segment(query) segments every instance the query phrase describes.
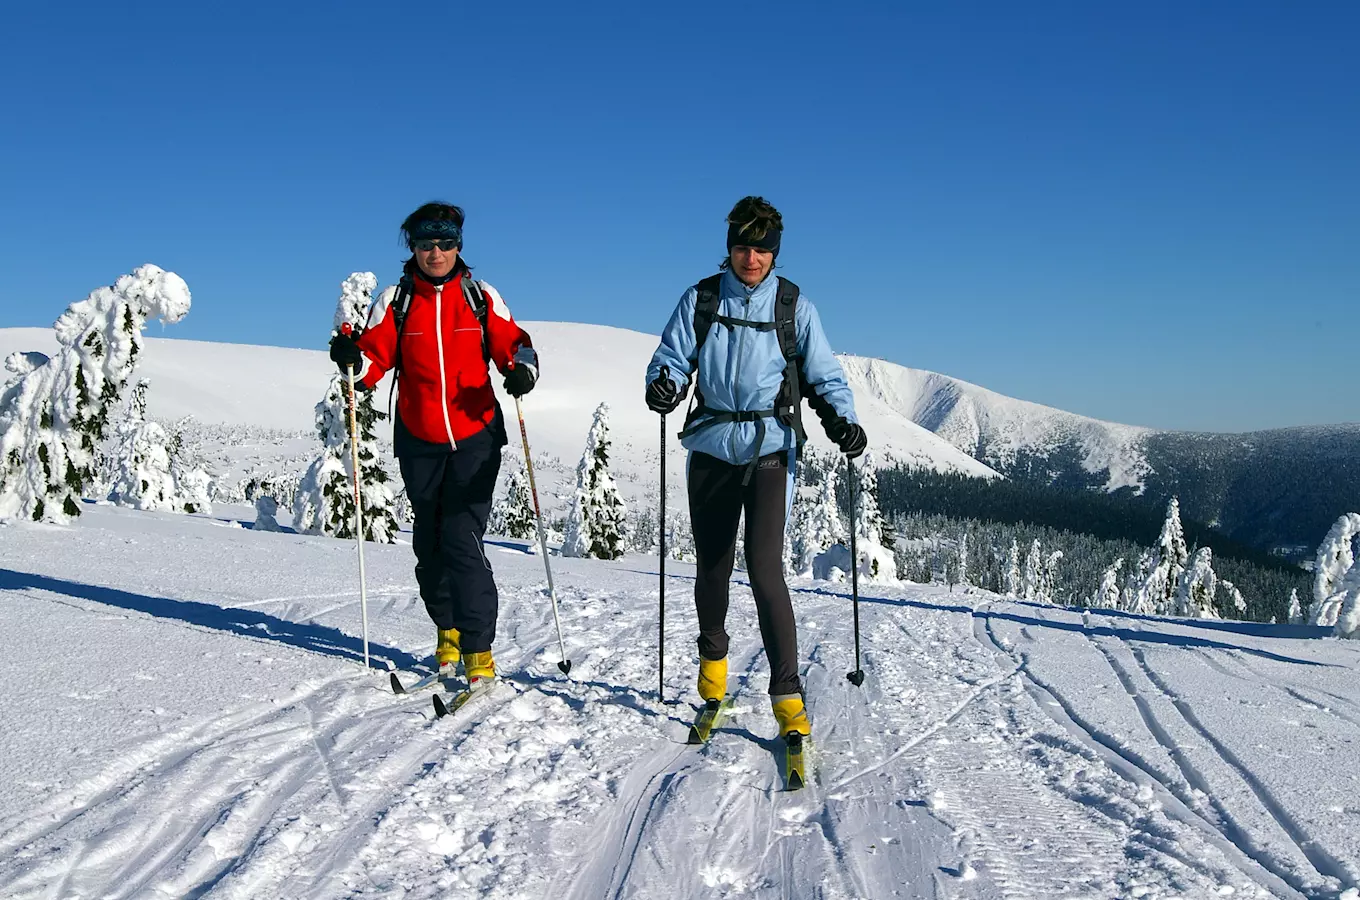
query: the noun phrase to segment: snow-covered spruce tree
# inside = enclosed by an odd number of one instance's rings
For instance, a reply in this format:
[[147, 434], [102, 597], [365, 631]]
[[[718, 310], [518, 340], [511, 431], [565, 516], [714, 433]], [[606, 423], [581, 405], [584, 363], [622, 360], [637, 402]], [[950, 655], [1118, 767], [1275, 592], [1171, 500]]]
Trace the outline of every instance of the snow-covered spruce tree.
[[190, 435], [191, 417], [185, 417], [177, 422], [170, 431], [167, 449], [169, 453], [171, 473], [175, 483], [176, 500], [179, 510], [187, 513], [210, 514], [212, 510], [212, 496], [214, 485], [214, 477], [208, 470], [203, 457], [201, 443]]
[[1004, 577], [1004, 588], [1007, 597], [1018, 598], [1024, 595], [1024, 584], [1019, 553], [1018, 543], [1017, 539], [1012, 539], [1006, 558]]
[[872, 451], [866, 451], [856, 469], [857, 484], [855, 525], [856, 531], [856, 550], [859, 556], [859, 570], [861, 578], [873, 583], [896, 583], [899, 577], [892, 546], [895, 541], [891, 528], [883, 518], [878, 501], [877, 473]]
[[1291, 592], [1288, 613], [1288, 624], [1293, 625], [1300, 625], [1305, 623], [1305, 616], [1302, 609], [1297, 589], [1292, 589]]
[[811, 577], [815, 557], [823, 548], [815, 546], [812, 527], [812, 510], [817, 505], [809, 479], [809, 467], [797, 465], [795, 471], [792, 508], [789, 512], [786, 528], [785, 546], [787, 550], [786, 576]]
[[167, 446], [168, 436], [160, 425], [145, 419], [147, 380], [140, 380], [131, 393], [122, 416], [115, 426], [115, 448], [111, 456], [111, 479], [108, 497], [116, 505], [147, 510], [173, 508], [174, 483]]
[[607, 559], [618, 559], [626, 551], [625, 524], [627, 511], [610, 474], [608, 466], [609, 431], [607, 403], [601, 403], [596, 409], [583, 454], [576, 471], [576, 488], [567, 518], [562, 554], [569, 557]]
[[146, 419], [146, 396], [149, 383], [143, 379], [134, 388], [114, 429], [113, 448], [106, 456], [105, 495], [116, 505], [145, 510], [164, 510], [179, 513], [211, 513], [211, 477], [201, 466], [201, 458], [195, 444], [185, 438], [183, 421], [173, 433], [168, 433], [160, 424]]
[[1166, 518], [1155, 550], [1156, 564], [1149, 574], [1142, 588], [1142, 599], [1154, 615], [1175, 615], [1178, 588], [1189, 557], [1179, 513], [1178, 499], [1174, 497], [1168, 503]]
[[[849, 551], [842, 548], [848, 543], [848, 533], [842, 520], [836, 494], [838, 469], [834, 464], [829, 464], [824, 470], [815, 501], [808, 510], [808, 517], [804, 524], [804, 550], [812, 554], [812, 574], [814, 578], [827, 579], [834, 575], [833, 568], [842, 574], [849, 573]], [[833, 552], [838, 545], [843, 549]]]
[[536, 536], [536, 524], [530, 492], [524, 467], [522, 463], [512, 467], [509, 474], [505, 495], [493, 506], [488, 524], [488, 532], [495, 534], [499, 534], [519, 539], [528, 539]]
[[1058, 567], [1065, 554], [1062, 550], [1054, 550], [1043, 559], [1038, 596], [1035, 598], [1044, 603], [1057, 603], [1057, 591]]
[[[294, 528], [300, 533], [329, 535], [340, 538], [354, 538], [355, 511], [347, 378], [337, 372], [331, 379], [324, 397], [315, 407], [315, 423], [323, 448], [305, 472], [293, 501]], [[374, 405], [372, 392], [356, 391], [356, 409], [364, 540], [393, 543], [399, 528], [394, 509], [396, 501], [388, 484], [389, 476], [379, 460], [376, 424], [386, 416]], [[377, 278], [370, 273], [355, 273], [343, 281], [334, 319], [333, 337], [346, 323], [359, 330], [365, 320]]]
[[1218, 607], [1221, 618], [1235, 617], [1240, 618], [1246, 611], [1246, 604], [1245, 599], [1240, 591], [1232, 582], [1224, 578], [1218, 578], [1218, 585], [1221, 597], [1227, 598], [1219, 602]]
[[1122, 610], [1142, 615], [1150, 615], [1156, 613], [1146, 593], [1146, 588], [1157, 565], [1157, 556], [1155, 551], [1142, 551], [1137, 566], [1129, 571], [1123, 593]]
[[1032, 543], [1030, 548], [1026, 555], [1024, 564], [1022, 588], [1020, 594], [1021, 598], [1028, 601], [1036, 600], [1040, 591], [1043, 574], [1043, 559], [1040, 541], [1036, 538]]
[[1360, 535], [1360, 514], [1349, 513], [1340, 517], [1334, 524], [1319, 548], [1316, 559], [1314, 585], [1314, 602], [1310, 605], [1309, 624], [1333, 627], [1337, 637], [1360, 638], [1360, 566], [1356, 565], [1355, 544]]
[[1180, 578], [1177, 590], [1174, 615], [1197, 618], [1219, 618], [1215, 600], [1219, 582], [1212, 566], [1212, 550], [1207, 546], [1198, 549]]
[[957, 547], [957, 564], [958, 580], [960, 584], [966, 586], [970, 584], [968, 575], [969, 553], [969, 537], [966, 530], [960, 536]]
[[1121, 605], [1121, 594], [1119, 586], [1119, 573], [1125, 561], [1121, 556], [1109, 567], [1105, 570], [1100, 584], [1092, 601], [1092, 606], [1096, 608], [1119, 609]]
[[118, 409], [142, 348], [142, 332], [149, 319], [175, 324], [187, 314], [192, 303], [189, 290], [180, 276], [148, 264], [91, 293], [86, 299], [70, 306], [54, 325], [59, 349], [54, 357], [41, 361], [41, 354], [13, 354], [6, 365], [15, 376], [0, 398], [0, 518], [14, 517], [59, 522], [80, 515], [78, 501], [94, 484], [97, 451], [108, 435], [110, 416]]
[[1360, 533], [1360, 514], [1348, 513], [1339, 517], [1330, 529], [1318, 549], [1314, 569], [1313, 599], [1309, 611], [1309, 624], [1323, 626], [1335, 626], [1340, 607], [1339, 603], [1334, 602], [1349, 574], [1355, 567], [1355, 543]]

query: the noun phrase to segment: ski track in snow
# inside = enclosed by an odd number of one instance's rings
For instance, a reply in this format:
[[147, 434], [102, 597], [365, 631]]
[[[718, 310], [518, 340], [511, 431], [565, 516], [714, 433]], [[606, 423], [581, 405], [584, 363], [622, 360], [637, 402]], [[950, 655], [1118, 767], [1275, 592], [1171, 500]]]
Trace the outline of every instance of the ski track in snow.
[[[553, 561], [572, 672], [565, 678], [538, 556], [495, 554], [503, 604], [496, 653], [506, 680], [448, 720], [433, 719], [429, 693], [394, 698], [381, 671], [366, 675], [352, 664], [357, 615], [350, 544], [213, 527], [213, 521], [94, 508], [73, 531], [11, 525], [0, 545], [0, 617], [15, 640], [21, 687], [0, 700], [13, 727], [0, 741], [22, 778], [0, 795], [0, 895], [9, 898], [257, 897], [750, 898], [1334, 898], [1360, 883], [1356, 759], [1360, 754], [1359, 652], [1342, 642], [1260, 637], [1185, 623], [1121, 619], [930, 586], [863, 590], [864, 687], [845, 681], [853, 656], [846, 585], [794, 582], [813, 735], [808, 786], [787, 793], [749, 587], [735, 579], [730, 619], [734, 710], [702, 748], [686, 745], [696, 667], [689, 566], [669, 564], [666, 701], [656, 697], [655, 560]], [[432, 630], [414, 590], [409, 547], [372, 547], [370, 615], [375, 656], [411, 665], [432, 651]], [[68, 682], [52, 644], [88, 631], [101, 680]]]

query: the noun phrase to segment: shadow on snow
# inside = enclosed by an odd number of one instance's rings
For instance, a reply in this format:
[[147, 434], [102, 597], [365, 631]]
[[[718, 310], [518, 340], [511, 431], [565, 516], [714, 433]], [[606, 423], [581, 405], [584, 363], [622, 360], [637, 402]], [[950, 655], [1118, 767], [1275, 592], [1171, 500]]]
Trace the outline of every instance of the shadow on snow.
[[[87, 584], [0, 568], [0, 590], [39, 590], [186, 623], [209, 629], [277, 643], [315, 653], [361, 663], [363, 659], [361, 639], [332, 627], [312, 623], [295, 622], [250, 609], [226, 607], [200, 602], [149, 596], [113, 588]], [[397, 669], [413, 670], [423, 665], [424, 661], [400, 649], [370, 642], [370, 657], [376, 661], [388, 661]]]

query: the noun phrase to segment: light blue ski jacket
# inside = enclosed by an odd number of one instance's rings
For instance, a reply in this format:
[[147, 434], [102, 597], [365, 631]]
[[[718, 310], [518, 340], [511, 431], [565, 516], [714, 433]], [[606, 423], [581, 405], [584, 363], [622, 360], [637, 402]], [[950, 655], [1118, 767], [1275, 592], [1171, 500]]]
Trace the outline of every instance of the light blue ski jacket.
[[[710, 328], [698, 361], [699, 389], [708, 408], [727, 411], [759, 411], [773, 408], [783, 379], [786, 364], [774, 331], [760, 331], [747, 327], [728, 327], [716, 321]], [[838, 413], [851, 422], [857, 422], [852, 392], [828, 342], [813, 304], [801, 294], [795, 308], [796, 337], [804, 381]], [[749, 463], [755, 457], [796, 448], [794, 429], [775, 418], [766, 418], [763, 444], [757, 449], [755, 422], [718, 422], [683, 439], [681, 444], [692, 452], [703, 452], [734, 465]], [[685, 292], [668, 323], [646, 372], [647, 383], [655, 379], [664, 365], [682, 394], [689, 390], [693, 372], [690, 360], [696, 345], [694, 323], [697, 289], [692, 286]], [[749, 288], [730, 271], [724, 271], [720, 282], [718, 314], [758, 322], [773, 322], [778, 279], [773, 272], [755, 288]], [[815, 424], [816, 417], [803, 416], [805, 430]]]

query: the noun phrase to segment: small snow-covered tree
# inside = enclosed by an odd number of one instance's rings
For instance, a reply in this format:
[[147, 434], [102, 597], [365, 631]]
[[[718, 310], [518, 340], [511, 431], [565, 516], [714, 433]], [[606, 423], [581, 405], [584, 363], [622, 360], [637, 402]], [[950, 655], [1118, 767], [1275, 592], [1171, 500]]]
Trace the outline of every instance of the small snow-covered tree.
[[1245, 613], [1246, 609], [1245, 599], [1239, 589], [1230, 581], [1219, 577], [1218, 586], [1223, 597], [1227, 597], [1225, 601], [1219, 603], [1220, 617], [1227, 617], [1222, 614], [1226, 612], [1239, 617]]
[[1288, 611], [1288, 624], [1293, 625], [1300, 625], [1305, 623], [1305, 617], [1301, 605], [1297, 589], [1291, 589], [1290, 601]]
[[1317, 551], [1314, 572], [1313, 600], [1309, 610], [1309, 624], [1324, 626], [1334, 626], [1341, 605], [1333, 600], [1340, 592], [1343, 584], [1355, 566], [1355, 544], [1360, 532], [1360, 514], [1348, 513], [1339, 517], [1330, 529]]
[[596, 409], [583, 454], [576, 470], [576, 488], [567, 518], [562, 554], [569, 557], [585, 557], [601, 559], [618, 559], [627, 550], [625, 532], [627, 511], [610, 474], [608, 457], [609, 441], [608, 403], [601, 403]]
[[838, 578], [848, 573], [851, 565], [849, 551], [845, 549], [848, 542], [848, 532], [842, 519], [836, 495], [838, 467], [832, 462], [825, 467], [815, 500], [809, 507], [803, 534], [804, 551], [812, 556], [812, 573], [815, 578], [823, 579]]
[[[315, 424], [323, 448], [306, 471], [293, 500], [294, 528], [301, 533], [329, 535], [340, 538], [354, 538], [355, 512], [347, 378], [337, 373], [331, 377], [325, 396], [315, 407]], [[374, 405], [371, 391], [355, 391], [364, 540], [393, 543], [399, 527], [394, 511], [395, 499], [388, 483], [389, 477], [379, 458], [376, 424], [386, 416]], [[333, 338], [345, 324], [360, 329], [377, 280], [371, 273], [354, 273], [342, 283], [334, 320]]]
[[811, 576], [815, 557], [823, 548], [816, 546], [812, 525], [812, 510], [816, 505], [808, 481], [808, 467], [799, 464], [795, 469], [793, 500], [786, 528], [785, 544], [787, 551], [786, 575], [805, 577]]
[[116, 449], [112, 456], [113, 476], [108, 498], [118, 505], [146, 510], [169, 509], [173, 507], [174, 483], [167, 446], [168, 437], [161, 425], [145, 420], [147, 381], [141, 379], [131, 393], [124, 414], [115, 427]]
[[1032, 601], [1039, 599], [1042, 585], [1044, 562], [1040, 541], [1034, 538], [1029, 550], [1026, 555], [1024, 565], [1022, 589], [1020, 596], [1025, 600]]
[[[855, 472], [857, 490], [855, 494], [856, 504], [855, 518], [856, 546], [860, 576], [869, 582], [880, 583], [896, 583], [898, 579], [896, 562], [892, 547], [894, 540], [890, 527], [883, 517], [879, 506], [877, 474], [872, 451], [867, 450]], [[847, 462], [847, 466], [854, 466], [854, 462]]]
[[1064, 551], [1056, 550], [1048, 554], [1044, 559], [1041, 571], [1041, 575], [1038, 596], [1035, 598], [1044, 603], [1056, 603], [1058, 565], [1064, 556]]
[[1024, 583], [1017, 540], [1013, 539], [1006, 557], [1003, 585], [1007, 596], [1013, 598], [1018, 598], [1024, 595]]
[[1121, 557], [1105, 570], [1100, 584], [1092, 603], [1093, 607], [1111, 609], [1119, 609], [1121, 605], [1121, 595], [1119, 585], [1119, 574], [1125, 560]]
[[1318, 550], [1315, 567], [1314, 600], [1310, 606], [1309, 617], [1310, 624], [1333, 627], [1337, 637], [1360, 638], [1360, 566], [1356, 565], [1355, 543], [1360, 536], [1360, 514], [1349, 513], [1342, 516], [1335, 522]]
[[177, 509], [186, 513], [210, 514], [212, 510], [213, 475], [207, 469], [199, 441], [191, 437], [189, 431], [190, 419], [186, 417], [175, 424], [170, 431], [167, 445], [170, 461], [171, 473], [174, 480]]
[[960, 536], [957, 547], [957, 572], [958, 582], [962, 585], [968, 585], [969, 544], [968, 534], [965, 530]]
[[493, 507], [488, 524], [488, 530], [494, 534], [500, 534], [519, 539], [528, 539], [536, 536], [536, 524], [530, 492], [524, 467], [520, 462], [511, 469], [507, 482], [506, 493]]
[[190, 291], [179, 276], [148, 264], [91, 293], [86, 299], [70, 306], [54, 325], [59, 351], [49, 360], [38, 354], [12, 354], [5, 365], [14, 377], [0, 397], [0, 518], [14, 517], [60, 522], [80, 515], [78, 501], [93, 486], [98, 449], [108, 435], [110, 417], [119, 407], [143, 345], [142, 332], [148, 320], [176, 323], [188, 313], [191, 303]]
[[1212, 567], [1212, 550], [1207, 546], [1198, 549], [1180, 578], [1177, 590], [1174, 614], [1178, 616], [1200, 618], [1219, 618], [1215, 602], [1219, 581]]
[[256, 519], [253, 527], [253, 531], [268, 532], [277, 532], [281, 530], [276, 518], [278, 511], [278, 502], [273, 496], [262, 494], [255, 498]]
[[1168, 503], [1166, 518], [1156, 548], [1156, 564], [1149, 574], [1142, 588], [1143, 602], [1150, 607], [1153, 614], [1162, 615], [1175, 615], [1177, 593], [1189, 556], [1179, 515], [1178, 499], [1174, 497]]
[[1123, 593], [1122, 610], [1142, 615], [1150, 615], [1156, 613], [1146, 593], [1146, 588], [1157, 565], [1157, 554], [1153, 551], [1144, 551], [1140, 556], [1137, 566], [1130, 570]]

